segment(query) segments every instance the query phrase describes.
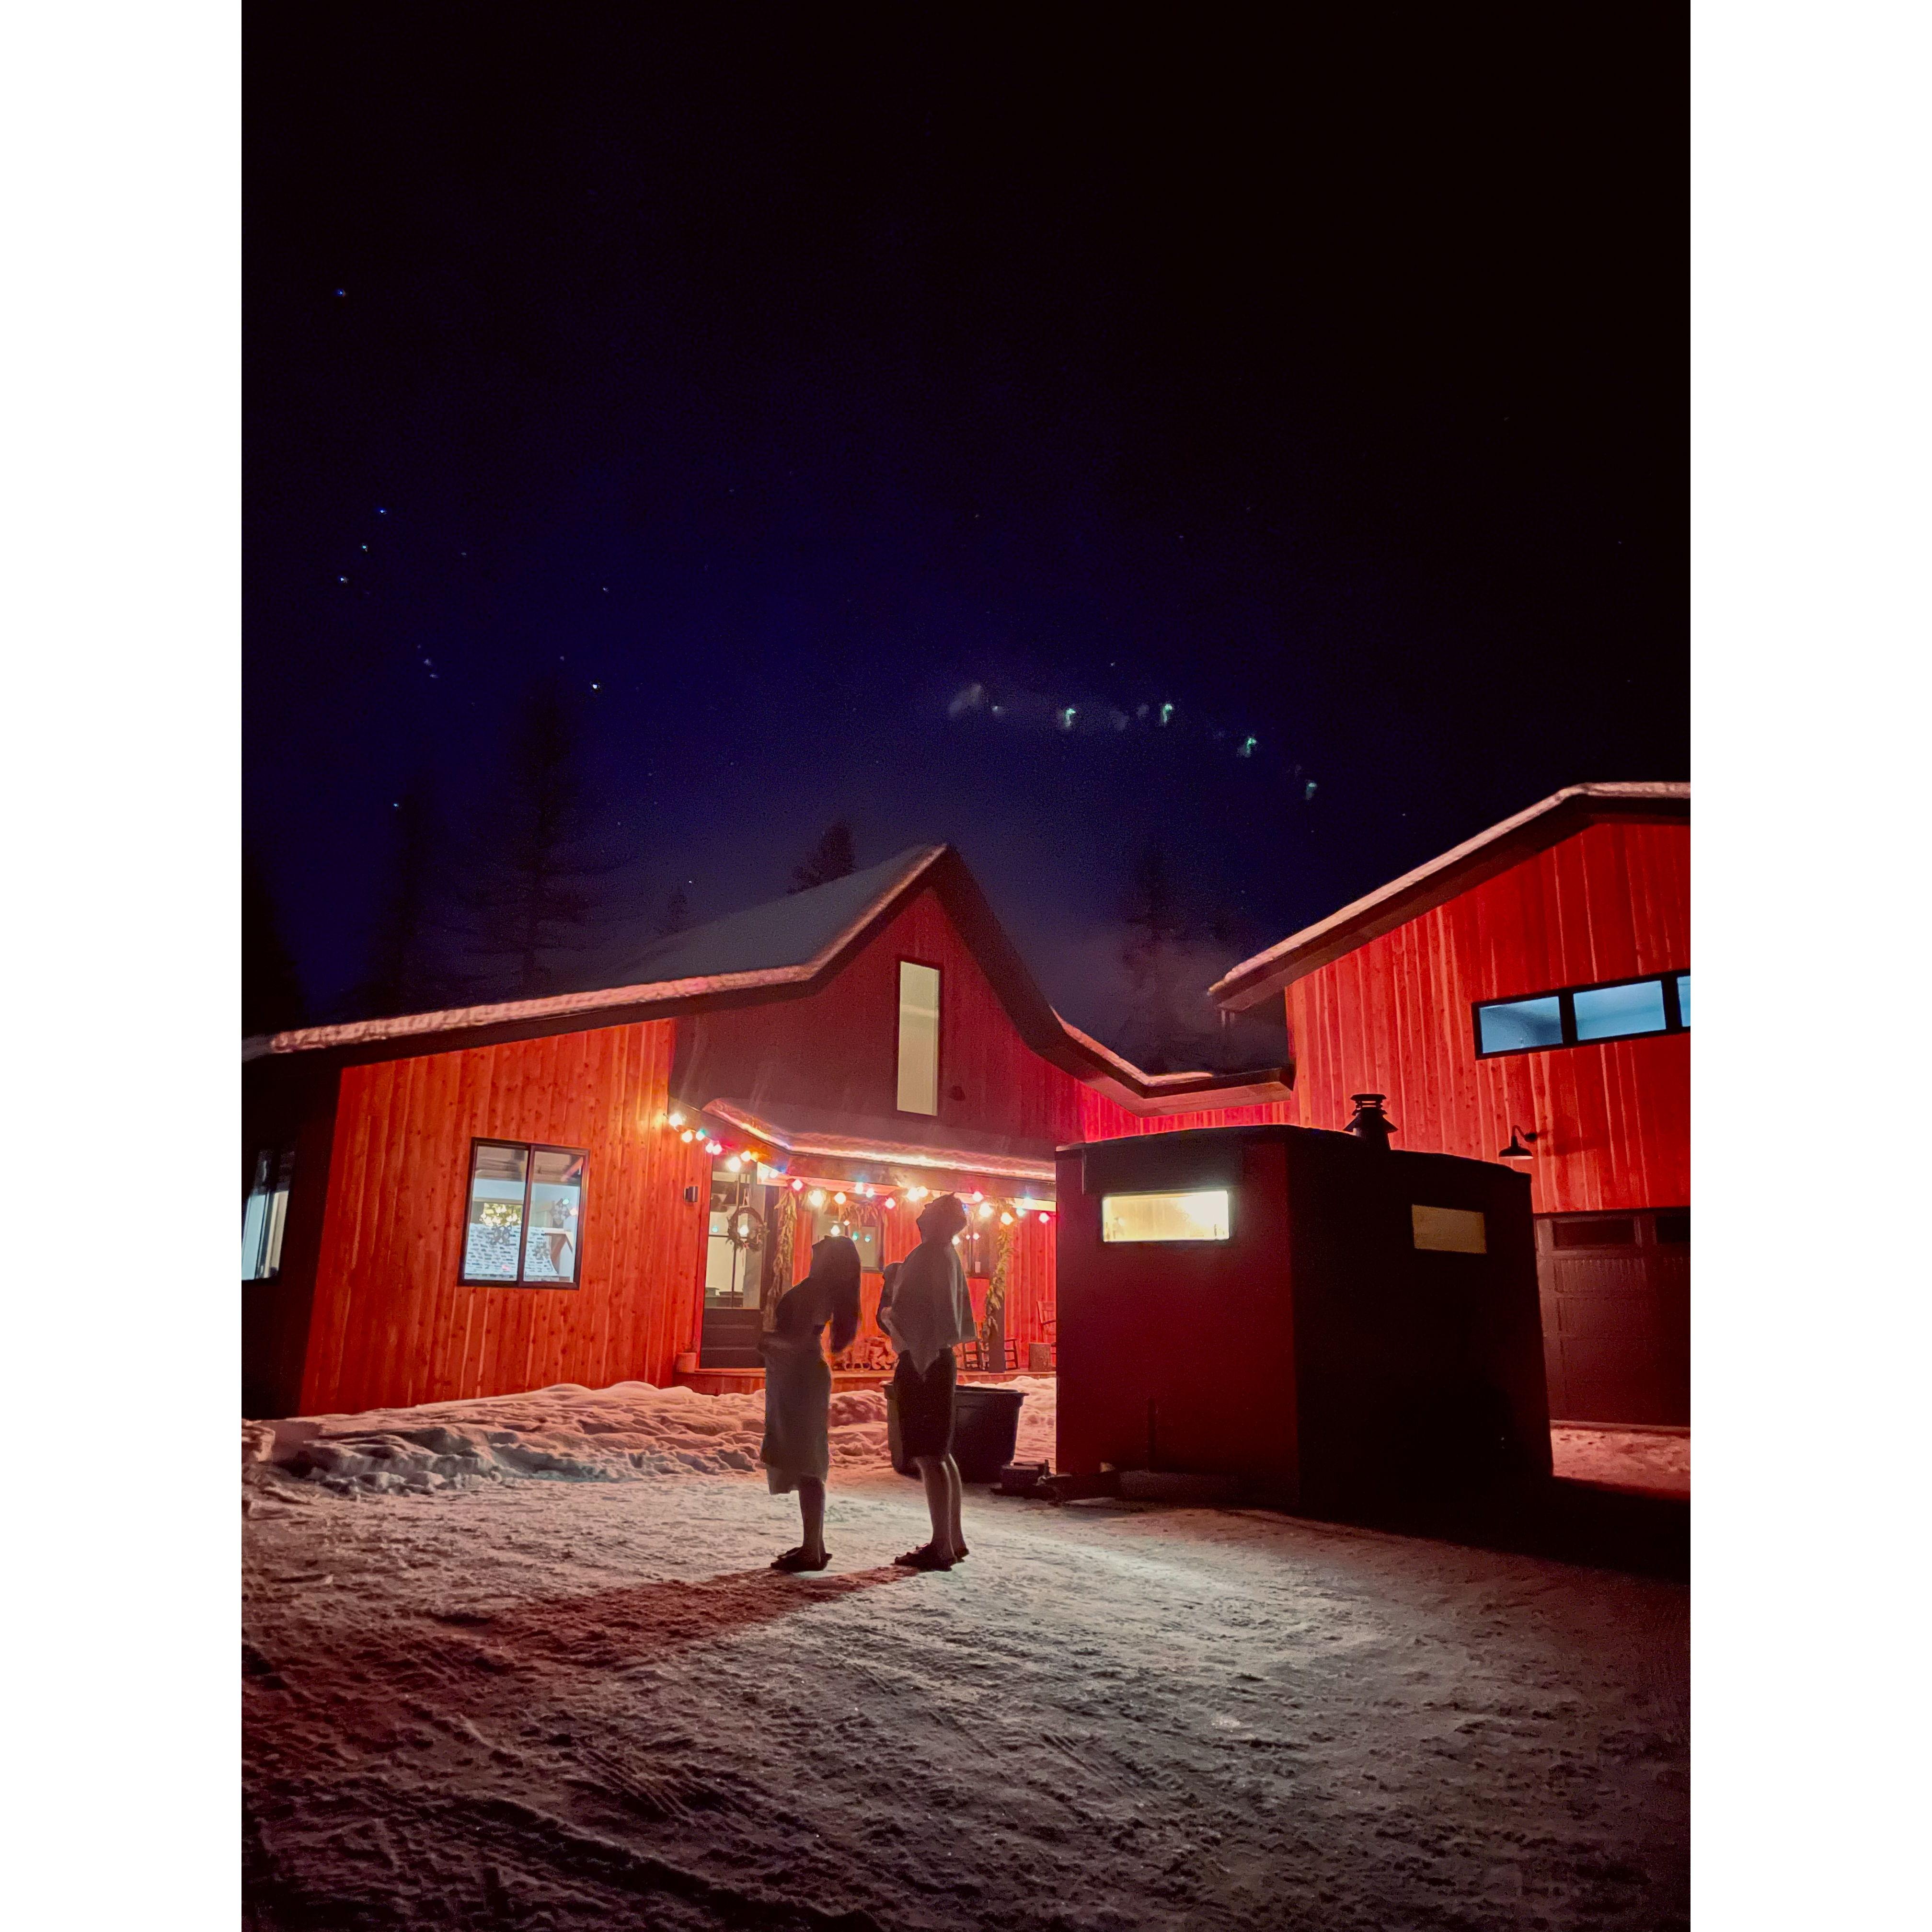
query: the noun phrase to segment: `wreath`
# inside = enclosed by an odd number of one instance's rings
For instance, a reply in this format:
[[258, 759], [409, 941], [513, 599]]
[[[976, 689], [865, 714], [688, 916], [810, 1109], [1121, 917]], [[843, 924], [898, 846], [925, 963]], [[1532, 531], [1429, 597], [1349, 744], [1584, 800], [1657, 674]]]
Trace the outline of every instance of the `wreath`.
[[725, 1233], [734, 1247], [742, 1250], [758, 1249], [762, 1246], [766, 1223], [757, 1210], [748, 1205], [742, 1205], [730, 1210], [727, 1217]]

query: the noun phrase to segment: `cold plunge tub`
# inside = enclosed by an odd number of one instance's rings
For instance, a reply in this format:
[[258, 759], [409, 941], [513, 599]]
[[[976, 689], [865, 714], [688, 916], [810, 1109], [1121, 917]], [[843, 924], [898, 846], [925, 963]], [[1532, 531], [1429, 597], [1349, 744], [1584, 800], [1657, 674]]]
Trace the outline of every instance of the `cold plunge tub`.
[[[977, 1484], [994, 1483], [1015, 1456], [1019, 1416], [1024, 1393], [986, 1384], [963, 1384], [956, 1387], [953, 1456], [964, 1482]], [[888, 1383], [886, 1390], [889, 1449], [892, 1467], [902, 1474], [916, 1477], [919, 1472], [902, 1450], [895, 1385]]]

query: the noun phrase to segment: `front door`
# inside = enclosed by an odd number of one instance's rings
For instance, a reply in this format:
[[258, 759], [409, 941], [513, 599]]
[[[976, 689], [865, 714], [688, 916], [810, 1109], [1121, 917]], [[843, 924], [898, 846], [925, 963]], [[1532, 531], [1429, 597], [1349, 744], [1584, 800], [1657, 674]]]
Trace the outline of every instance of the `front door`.
[[760, 1291], [764, 1256], [768, 1190], [746, 1178], [719, 1173], [712, 1180], [708, 1212], [705, 1287], [699, 1366], [706, 1368], [762, 1368], [763, 1359], [756, 1346], [762, 1323]]

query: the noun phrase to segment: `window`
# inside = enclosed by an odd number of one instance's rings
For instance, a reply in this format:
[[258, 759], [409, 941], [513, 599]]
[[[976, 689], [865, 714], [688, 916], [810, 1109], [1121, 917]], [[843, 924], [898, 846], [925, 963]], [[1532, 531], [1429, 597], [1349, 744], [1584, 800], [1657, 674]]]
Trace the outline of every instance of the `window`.
[[1483, 1212], [1417, 1204], [1412, 1206], [1412, 1240], [1417, 1250], [1486, 1254], [1486, 1219]]
[[461, 1280], [471, 1284], [575, 1286], [580, 1264], [580, 1221], [586, 1154], [578, 1150], [518, 1143], [478, 1140], [473, 1142]]
[[264, 1150], [257, 1154], [250, 1190], [244, 1202], [242, 1251], [242, 1280], [270, 1280], [278, 1275], [294, 1156], [292, 1150]]
[[1102, 1202], [1102, 1237], [1104, 1243], [1224, 1241], [1229, 1238], [1229, 1192], [1226, 1189], [1190, 1192], [1159, 1192], [1103, 1195]]
[[956, 1246], [964, 1272], [970, 1278], [991, 1279], [996, 1252], [995, 1239], [989, 1222], [975, 1218], [956, 1239]]
[[1662, 982], [1651, 980], [1577, 992], [1573, 996], [1576, 1034], [1579, 1041], [1618, 1038], [1664, 1031], [1666, 1027]]
[[1478, 1007], [1481, 1051], [1486, 1054], [1558, 1046], [1563, 1043], [1561, 998], [1552, 997], [1492, 1004]]
[[859, 1255], [862, 1271], [877, 1273], [882, 1270], [880, 1228], [876, 1222], [854, 1221], [845, 1218], [844, 1211], [830, 1206], [813, 1214], [811, 1238], [813, 1244], [830, 1235], [842, 1235], [853, 1240]]
[[1688, 1030], [1689, 1023], [1689, 974], [1682, 973], [1580, 987], [1522, 998], [1478, 1003], [1474, 1009], [1478, 1054], [1483, 1057]]
[[1558, 1219], [1552, 1224], [1552, 1246], [1562, 1249], [1628, 1246], [1636, 1245], [1636, 1233], [1635, 1220], [1630, 1216], [1592, 1216]]
[[938, 969], [902, 959], [899, 968], [896, 1106], [898, 1112], [935, 1116], [938, 1112], [940, 998], [940, 974]]

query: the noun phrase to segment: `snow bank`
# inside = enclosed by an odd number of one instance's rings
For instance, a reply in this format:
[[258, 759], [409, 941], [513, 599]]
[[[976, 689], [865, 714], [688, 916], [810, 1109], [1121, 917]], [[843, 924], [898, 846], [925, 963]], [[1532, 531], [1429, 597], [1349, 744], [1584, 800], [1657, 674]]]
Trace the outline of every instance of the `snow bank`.
[[1690, 1489], [1690, 1436], [1648, 1431], [1562, 1426], [1551, 1430], [1554, 1472], [1558, 1477], [1688, 1496]]
[[[335, 1491], [429, 1494], [510, 1478], [592, 1481], [763, 1473], [758, 1459], [765, 1417], [763, 1393], [716, 1396], [631, 1380], [596, 1390], [569, 1383], [518, 1394], [243, 1426], [243, 1463], [269, 1465]], [[830, 1441], [833, 1472], [882, 1467], [888, 1460], [884, 1393], [872, 1389], [836, 1392], [830, 1406]], [[1021, 1378], [1006, 1385], [1024, 1394], [1017, 1456], [1022, 1461], [1052, 1460], [1054, 1384], [1051, 1378]]]

